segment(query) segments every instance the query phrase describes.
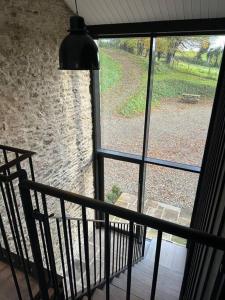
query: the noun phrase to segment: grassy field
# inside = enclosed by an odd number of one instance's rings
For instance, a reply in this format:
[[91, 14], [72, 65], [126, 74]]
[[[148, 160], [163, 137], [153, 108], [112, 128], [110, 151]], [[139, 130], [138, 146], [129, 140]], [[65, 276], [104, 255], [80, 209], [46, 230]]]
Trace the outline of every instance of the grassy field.
[[[167, 98], [180, 98], [183, 93], [197, 94], [201, 95], [201, 99], [212, 98], [214, 95], [216, 84], [216, 78], [214, 74], [210, 78], [210, 74], [203, 71], [204, 67], [195, 65], [193, 66], [188, 65], [182, 62], [176, 66], [170, 67], [164, 62], [157, 62], [155, 66], [153, 81], [152, 106], [160, 106], [160, 100]], [[142, 63], [143, 68], [143, 72], [142, 81], [136, 93], [129, 98], [125, 100], [120, 109], [120, 112], [123, 116], [130, 117], [136, 114], [143, 112], [145, 108], [146, 96], [147, 68], [147, 61], [146, 66]]]
[[122, 70], [121, 66], [118, 62], [114, 60], [108, 55], [103, 51], [100, 51], [100, 68], [105, 71], [101, 72], [100, 71], [101, 91], [101, 92], [105, 92], [106, 91], [110, 88], [117, 85], [122, 76]]
[[[213, 68], [209, 70], [207, 67], [194, 64], [187, 63], [184, 61], [175, 62], [172, 66], [166, 64], [163, 60], [155, 63], [154, 70], [153, 85], [152, 106], [159, 106], [162, 99], [173, 98], [180, 98], [183, 93], [197, 94], [201, 95], [201, 99], [212, 99], [214, 95], [218, 73], [218, 69]], [[127, 99], [125, 99], [118, 111], [121, 114], [126, 117], [130, 117], [137, 114], [141, 113], [145, 110], [146, 94], [147, 73], [148, 69], [148, 59], [134, 55], [135, 62], [138, 62], [143, 70], [140, 83], [134, 94]], [[115, 86], [122, 75], [122, 71], [118, 63], [108, 56], [103, 53], [101, 59], [101, 67], [105, 70], [103, 75], [101, 78], [102, 92], [106, 91], [109, 87]]]

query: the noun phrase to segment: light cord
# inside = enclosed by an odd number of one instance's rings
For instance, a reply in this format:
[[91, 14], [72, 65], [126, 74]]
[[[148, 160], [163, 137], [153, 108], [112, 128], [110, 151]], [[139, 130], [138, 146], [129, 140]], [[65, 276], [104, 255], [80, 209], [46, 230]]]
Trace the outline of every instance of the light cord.
[[75, 0], [75, 5], [77, 16], [79, 14], [78, 11], [77, 0]]

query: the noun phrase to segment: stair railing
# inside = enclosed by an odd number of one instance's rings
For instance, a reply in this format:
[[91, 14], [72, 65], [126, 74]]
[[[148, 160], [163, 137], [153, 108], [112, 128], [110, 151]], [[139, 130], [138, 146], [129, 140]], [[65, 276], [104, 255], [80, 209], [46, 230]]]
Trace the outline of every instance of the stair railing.
[[27, 236], [25, 223], [23, 222], [24, 218], [21, 201], [20, 200], [18, 185], [18, 174], [16, 172], [25, 167], [29, 172], [29, 178], [34, 180], [34, 176], [32, 158], [34, 152], [25, 150], [3, 145], [0, 145], [0, 223], [1, 227], [0, 234], [0, 260], [10, 265], [14, 282], [18, 297], [18, 299], [22, 299], [20, 288], [15, 273], [15, 268], [23, 271], [29, 297], [33, 299], [34, 296], [32, 292], [29, 275], [33, 274], [33, 266], [32, 262], [33, 260]]
[[[36, 279], [36, 268], [30, 245], [24, 213], [20, 196], [20, 192], [18, 186], [19, 182], [18, 173], [22, 168], [26, 169], [30, 180], [35, 181], [32, 157], [35, 153], [35, 152], [30, 151], [4, 145], [0, 145], [0, 260], [6, 263], [10, 266], [15, 287], [18, 299], [22, 299], [21, 287], [18, 283], [18, 279], [16, 275], [16, 270], [20, 270], [24, 275], [28, 297], [32, 300], [39, 295], [38, 294], [34, 295], [31, 286], [31, 278]], [[42, 258], [45, 263], [47, 260], [47, 251], [43, 228], [43, 226], [40, 231], [41, 242], [45, 244], [45, 254]], [[37, 194], [35, 191], [33, 197], [36, 206], [39, 210], [39, 204]], [[45, 267], [44, 272], [46, 277], [46, 269]]]
[[[106, 300], [110, 299], [111, 262], [114, 262], [111, 258], [113, 245], [112, 240], [114, 224], [111, 224], [110, 217], [113, 216], [128, 221], [128, 227], [126, 233], [128, 237], [127, 250], [127, 255], [124, 260], [127, 266], [127, 282], [126, 299], [130, 300], [131, 290], [132, 266], [135, 260], [135, 243], [136, 234], [135, 227], [139, 226], [143, 229], [143, 245], [146, 229], [151, 228], [158, 230], [153, 275], [153, 279], [151, 283], [151, 300], [155, 299], [157, 281], [162, 238], [164, 232], [170, 234], [186, 239], [190, 242], [191, 247], [196, 244], [200, 244], [204, 247], [211, 247], [225, 251], [225, 239], [176, 224], [113, 205], [69, 192], [28, 180], [25, 171], [20, 171], [20, 185], [21, 196], [26, 218], [33, 253], [35, 260], [36, 255], [39, 263], [42, 250], [40, 246], [39, 239], [40, 239], [36, 224], [36, 220], [45, 220], [45, 233], [49, 240], [48, 255], [53, 256], [50, 261], [50, 273], [52, 277], [57, 276], [57, 270], [56, 253], [58, 248], [62, 254], [63, 262], [64, 292], [63, 299], [79, 299], [86, 294], [89, 300], [95, 287], [91, 283], [90, 266], [91, 250], [90, 245], [89, 224], [87, 213], [89, 209], [101, 211], [104, 215], [104, 225], [103, 229], [104, 239], [104, 276], [104, 283], [106, 287]], [[77, 262], [73, 261], [73, 250], [71, 251], [74, 241], [81, 238], [79, 234], [79, 229], [83, 234], [83, 244], [79, 243], [83, 250], [84, 259], [85, 265], [81, 266], [85, 270], [86, 290], [80, 294], [76, 294], [75, 282], [73, 272], [77, 269], [73, 267]], [[81, 206], [82, 215], [82, 219], [78, 221], [77, 227], [79, 227], [77, 236], [71, 237], [70, 231], [76, 229], [71, 227], [71, 220], [67, 218], [67, 208], [71, 204], [75, 204]], [[56, 217], [56, 223], [60, 240], [59, 246], [56, 239], [52, 234], [52, 230], [50, 225], [49, 210], [48, 205], [53, 201], [59, 205], [60, 209], [60, 220]], [[38, 212], [32, 201], [32, 191], [40, 194], [42, 201], [42, 209]], [[39, 266], [38, 271], [39, 278], [43, 278], [43, 266]], [[57, 295], [57, 287], [53, 285], [56, 297]], [[48, 300], [47, 293], [43, 299]], [[141, 252], [139, 247], [139, 253], [143, 252], [143, 246]], [[80, 258], [80, 262], [84, 261]], [[121, 236], [119, 233], [119, 240]], [[139, 237], [137, 235], [137, 242]]]
[[[89, 264], [87, 269], [85, 257], [84, 240], [84, 230], [82, 218], [74, 218], [66, 216], [66, 234], [62, 217], [50, 217], [50, 227], [52, 228], [57, 227], [57, 234], [55, 237], [55, 241], [59, 244], [60, 252], [61, 268], [58, 267], [57, 273], [62, 273], [64, 280], [65, 294], [68, 295], [70, 294], [67, 281], [69, 281], [66, 274], [65, 263], [69, 255], [69, 262], [72, 267], [72, 278], [74, 289], [74, 295], [76, 299], [87, 293], [88, 279], [90, 282], [90, 286], [91, 290], [104, 285], [106, 281], [106, 260], [109, 267], [109, 276], [111, 280], [127, 269], [129, 222], [109, 221], [109, 238], [111, 247], [110, 248], [110, 256], [105, 257], [105, 247], [107, 247], [107, 243], [105, 233], [105, 220], [101, 220], [87, 219], [88, 237]], [[134, 233], [133, 265], [141, 260], [143, 256], [143, 247], [145, 239], [144, 234], [144, 227], [135, 224], [133, 229]], [[67, 251], [62, 238], [64, 234], [68, 235], [68, 245], [69, 251]]]

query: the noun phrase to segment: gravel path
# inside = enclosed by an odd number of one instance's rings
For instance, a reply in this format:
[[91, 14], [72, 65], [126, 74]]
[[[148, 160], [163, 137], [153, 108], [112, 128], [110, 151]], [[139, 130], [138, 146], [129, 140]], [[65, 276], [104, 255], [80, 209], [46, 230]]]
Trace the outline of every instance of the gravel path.
[[[201, 164], [211, 111], [212, 101], [203, 100], [196, 104], [185, 104], [180, 102], [179, 99], [166, 99], [160, 103], [160, 107], [152, 110], [151, 117], [148, 155], [152, 157], [197, 165]], [[143, 139], [144, 114], [130, 118], [124, 118], [116, 113], [116, 108], [138, 87], [141, 70], [135, 62], [130, 60], [130, 56], [122, 52], [118, 55], [112, 52], [113, 58], [118, 60], [126, 71], [119, 85], [103, 95], [102, 100], [102, 147], [141, 155]], [[147, 167], [146, 180], [146, 204], [148, 207], [148, 201], [153, 200], [175, 205], [179, 207], [191, 207], [193, 204], [199, 175], [151, 165]], [[110, 190], [113, 184], [115, 184], [120, 187], [122, 191], [137, 195], [138, 187], [138, 166], [133, 164], [110, 160], [106, 160], [105, 165], [105, 171], [106, 193]]]

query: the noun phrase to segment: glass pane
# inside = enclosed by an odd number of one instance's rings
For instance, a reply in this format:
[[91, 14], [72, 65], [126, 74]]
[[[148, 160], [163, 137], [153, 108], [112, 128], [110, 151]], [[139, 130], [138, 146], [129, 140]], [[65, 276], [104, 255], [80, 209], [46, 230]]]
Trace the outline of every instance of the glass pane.
[[156, 39], [156, 53], [154, 67], [152, 108], [150, 126], [148, 156], [190, 164], [201, 165], [211, 112], [218, 77], [225, 37], [223, 36], [196, 36], [198, 37], [182, 36], [176, 37], [161, 37]]
[[149, 38], [120, 38], [116, 39], [101, 39], [99, 42], [100, 64], [100, 87], [101, 109], [101, 121], [102, 143], [102, 147], [120, 151], [128, 152], [137, 154], [141, 154], [143, 141], [144, 117], [144, 113], [146, 101], [147, 80], [148, 68]]
[[139, 168], [138, 164], [133, 164], [109, 159], [105, 159], [104, 167], [105, 169], [104, 175], [105, 183], [105, 201], [122, 207], [137, 211], [138, 188]]
[[[147, 165], [146, 170], [145, 195], [144, 209], [144, 213], [155, 217], [176, 223], [186, 226], [190, 226], [191, 217], [196, 193], [198, 182], [199, 174], [192, 173], [185, 171], [177, 170], [169, 168], [149, 165]], [[168, 238], [169, 239], [173, 238], [170, 235]]]

